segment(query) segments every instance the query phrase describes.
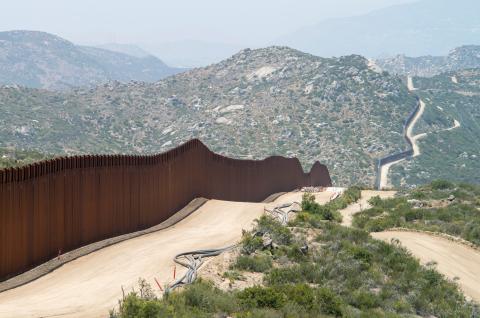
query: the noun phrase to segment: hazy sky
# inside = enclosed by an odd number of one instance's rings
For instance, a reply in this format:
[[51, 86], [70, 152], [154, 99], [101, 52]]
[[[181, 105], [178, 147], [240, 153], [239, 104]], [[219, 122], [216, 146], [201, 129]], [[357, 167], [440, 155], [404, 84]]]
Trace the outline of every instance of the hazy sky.
[[112, 42], [122, 43], [149, 44], [183, 40], [194, 40], [245, 45], [262, 45], [304, 26], [314, 24], [328, 18], [360, 14], [382, 7], [413, 1], [413, 0], [235, 0], [134, 0], [130, 1], [118, 0], [16, 0], [12, 1], [4, 0], [1, 6], [0, 15], [0, 31], [16, 29], [39, 30], [53, 33], [80, 44], [98, 44]]

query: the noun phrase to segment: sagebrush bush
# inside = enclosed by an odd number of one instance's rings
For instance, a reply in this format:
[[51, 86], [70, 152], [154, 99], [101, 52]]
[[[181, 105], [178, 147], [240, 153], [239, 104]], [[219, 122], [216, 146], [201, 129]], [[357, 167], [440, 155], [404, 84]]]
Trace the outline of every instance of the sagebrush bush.
[[277, 309], [282, 307], [287, 301], [286, 295], [276, 289], [269, 287], [254, 286], [254, 287], [244, 289], [237, 294], [239, 300], [242, 305], [248, 308], [265, 308], [265, 307]]
[[250, 256], [240, 255], [237, 259], [233, 267], [236, 269], [254, 272], [265, 272], [272, 268], [272, 261], [270, 257], [263, 255], [258, 255]]

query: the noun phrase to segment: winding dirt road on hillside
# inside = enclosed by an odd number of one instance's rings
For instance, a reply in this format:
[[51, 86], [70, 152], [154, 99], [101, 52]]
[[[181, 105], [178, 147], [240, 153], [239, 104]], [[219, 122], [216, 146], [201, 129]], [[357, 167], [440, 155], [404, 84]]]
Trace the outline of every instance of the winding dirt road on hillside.
[[[462, 244], [440, 237], [422, 233], [413, 232], [385, 231], [387, 232], [371, 233], [372, 237], [390, 243], [393, 238], [397, 239], [411, 252], [413, 256], [419, 259], [423, 265], [433, 261], [437, 263], [436, 269], [441, 273], [451, 280], [456, 279], [464, 294], [477, 302], [480, 302], [480, 252]], [[340, 211], [343, 217], [342, 225], [351, 227], [353, 215], [369, 208], [368, 200], [372, 197], [379, 195], [382, 198], [390, 198], [395, 195], [395, 191], [362, 191], [362, 198], [357, 202]]]
[[[251, 203], [210, 200], [189, 216], [173, 226], [160, 231], [142, 236], [110, 246], [77, 259], [64, 265], [48, 274], [23, 286], [0, 293], [0, 317], [108, 317], [108, 311], [116, 306], [122, 294], [121, 285], [127, 293], [137, 286], [138, 277], [146, 278], [159, 295], [161, 294], [155, 282], [155, 278], [163, 285], [173, 280], [173, 257], [180, 252], [210, 248], [219, 248], [234, 244], [241, 238], [242, 229], [250, 228], [254, 219], [262, 215], [265, 207], [269, 208], [286, 202], [301, 201], [303, 192], [293, 192], [281, 196], [272, 203]], [[329, 201], [332, 191], [327, 191], [315, 195], [318, 202], [323, 204]], [[185, 272], [178, 268], [177, 277]]]
[[[425, 111], [426, 105], [421, 99], [420, 104], [419, 110], [406, 129], [405, 133], [407, 138], [411, 141], [412, 145], [413, 152], [412, 159], [422, 154], [418, 142], [420, 139], [424, 138], [429, 135], [427, 133], [423, 133], [415, 135], [413, 133], [415, 126], [420, 118], [421, 118]], [[395, 165], [407, 159], [403, 158], [396, 161], [381, 166], [380, 171], [379, 189], [385, 189], [392, 186], [389, 182], [388, 176], [390, 168]], [[413, 80], [411, 76], [408, 76], [407, 83], [408, 89], [411, 93], [417, 89], [414, 86]], [[459, 120], [454, 120], [453, 126], [449, 128], [437, 131], [437, 132], [448, 131], [461, 127]]]
[[450, 279], [458, 279], [457, 282], [465, 294], [477, 302], [480, 302], [480, 252], [461, 244], [439, 237], [421, 233], [413, 232], [408, 232], [386, 231], [388, 232], [372, 233], [374, 238], [389, 242], [393, 239], [398, 239], [401, 243], [406, 248], [425, 265], [432, 261], [437, 263], [436, 269]]

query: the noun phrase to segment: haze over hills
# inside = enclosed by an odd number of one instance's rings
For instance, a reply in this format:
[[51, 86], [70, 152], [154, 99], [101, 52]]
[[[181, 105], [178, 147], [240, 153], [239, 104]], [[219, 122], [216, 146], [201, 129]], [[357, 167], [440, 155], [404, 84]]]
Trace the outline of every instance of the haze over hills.
[[125, 82], [134, 80], [152, 82], [182, 71], [181, 69], [171, 68], [154, 56], [148, 56], [140, 58], [120, 53], [93, 47], [79, 46], [61, 38], [47, 33], [35, 31], [10, 31], [8, 32], [0, 32], [0, 84], [15, 84], [35, 88], [58, 89], [67, 89], [80, 86], [93, 86], [113, 80]]
[[111, 83], [87, 90], [83, 89], [62, 93], [23, 88], [1, 88], [0, 95], [2, 113], [0, 129], [0, 147], [35, 150], [54, 154], [93, 153], [150, 153], [164, 151], [194, 137], [199, 138], [215, 151], [231, 156], [243, 158], [263, 158], [270, 155], [298, 156], [307, 169], [316, 160], [326, 163], [339, 184], [358, 182], [373, 184], [376, 158], [404, 149], [405, 145], [402, 135], [403, 120], [415, 105], [416, 101], [399, 78], [376, 72], [367, 66], [368, 61], [359, 55], [330, 59], [321, 58], [284, 47], [272, 47], [264, 49], [243, 51], [220, 63], [179, 74], [155, 83]]
[[156, 44], [144, 44], [145, 48], [157, 55], [162, 57], [169, 65], [173, 65], [177, 67], [187, 68], [202, 67], [215, 63], [217, 63], [227, 58], [246, 47], [243, 45], [230, 44], [217, 42], [209, 42], [194, 40], [186, 40], [184, 41], [169, 42]]
[[376, 64], [384, 70], [395, 74], [415, 76], [430, 77], [441, 74], [442, 73], [480, 67], [480, 46], [472, 45], [459, 47], [453, 50], [446, 56], [434, 56], [408, 57], [404, 55], [398, 55], [394, 57], [375, 60]]
[[111, 43], [106, 43], [108, 44], [98, 45], [94, 46], [103, 49], [121, 53], [140, 58], [151, 56], [153, 54], [151, 54], [140, 47], [136, 45], [131, 44]]
[[480, 44], [480, 20], [477, 15], [480, 10], [480, 2], [476, 0], [461, 0], [457, 1], [443, 0], [422, 0], [417, 2], [399, 5], [375, 11], [368, 14], [354, 17], [326, 20], [311, 27], [307, 27], [277, 40], [276, 43], [287, 45], [306, 52], [321, 56], [336, 56], [355, 53], [371, 57], [377, 57], [381, 55], [395, 55], [402, 53], [411, 56], [438, 55], [446, 55], [451, 48], [469, 44]]

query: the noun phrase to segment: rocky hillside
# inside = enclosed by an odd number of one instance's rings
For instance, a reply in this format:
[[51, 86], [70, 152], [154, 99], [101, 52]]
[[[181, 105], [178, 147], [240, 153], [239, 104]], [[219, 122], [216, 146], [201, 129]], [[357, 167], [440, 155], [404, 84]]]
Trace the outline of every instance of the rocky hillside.
[[230, 156], [242, 158], [261, 158], [272, 155], [298, 156], [307, 169], [316, 159], [328, 165], [337, 184], [356, 183], [373, 184], [375, 159], [389, 153], [404, 149], [405, 144], [401, 134], [403, 121], [416, 102], [399, 78], [376, 72], [369, 68], [367, 60], [359, 56], [326, 59], [306, 54], [284, 47], [271, 47], [258, 50], [245, 50], [218, 64], [176, 75], [153, 84], [143, 83], [122, 84], [114, 82], [89, 90], [83, 89], [62, 93], [56, 93], [34, 89], [3, 87], [0, 91], [0, 146], [23, 148], [58, 154], [69, 153], [152, 153], [166, 150], [194, 137], [199, 138], [215, 151]]
[[433, 56], [409, 57], [402, 55], [398, 55], [392, 58], [380, 59], [376, 61], [377, 65], [384, 70], [394, 74], [408, 75], [413, 76], [431, 77], [442, 73], [480, 67], [480, 46], [471, 45], [469, 46], [463, 46], [455, 49], [446, 56]]
[[57, 89], [66, 89], [81, 86], [91, 86], [114, 80], [128, 82], [133, 80], [140, 81], [153, 82], [178, 72], [182, 70], [169, 67], [157, 58], [152, 56], [138, 57], [102, 49], [75, 45], [68, 41], [56, 36], [47, 33], [32, 31], [11, 31], [7, 32], [0, 32], [0, 84], [15, 84], [34, 88]]

